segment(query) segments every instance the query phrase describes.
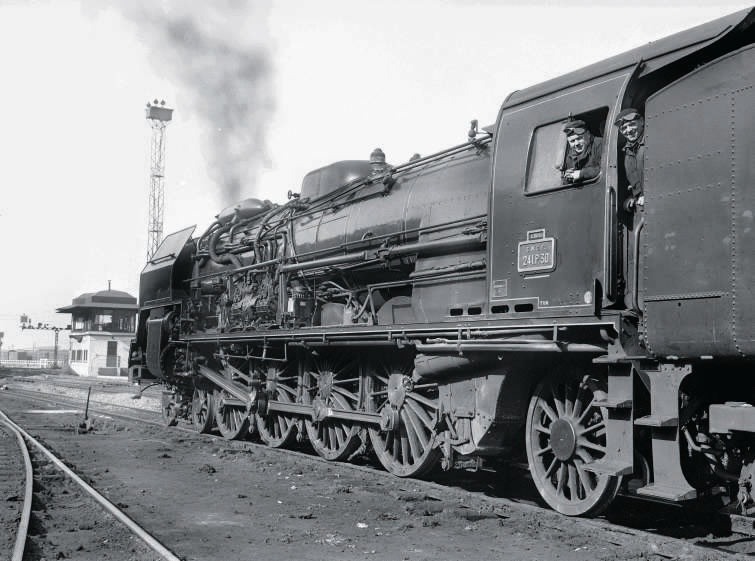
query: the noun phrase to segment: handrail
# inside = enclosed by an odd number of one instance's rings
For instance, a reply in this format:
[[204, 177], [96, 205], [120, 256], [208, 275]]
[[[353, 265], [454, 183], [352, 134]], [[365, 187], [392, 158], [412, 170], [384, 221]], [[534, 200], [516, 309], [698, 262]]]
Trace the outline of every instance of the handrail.
[[155, 265], [164, 261], [167, 261], [171, 259], [175, 259], [176, 258], [176, 254], [174, 253], [170, 253], [155, 259], [151, 259], [147, 262], [152, 265]]
[[634, 258], [633, 301], [633, 309], [639, 313], [640, 312], [639, 305], [639, 257], [640, 253], [639, 248], [640, 234], [645, 225], [644, 216], [638, 224], [634, 234]]
[[605, 224], [604, 271], [603, 285], [605, 290], [605, 294], [611, 301], [615, 301], [616, 297], [616, 282], [617, 240], [618, 233], [617, 228], [617, 195], [616, 188], [612, 185], [607, 188], [605, 216]]

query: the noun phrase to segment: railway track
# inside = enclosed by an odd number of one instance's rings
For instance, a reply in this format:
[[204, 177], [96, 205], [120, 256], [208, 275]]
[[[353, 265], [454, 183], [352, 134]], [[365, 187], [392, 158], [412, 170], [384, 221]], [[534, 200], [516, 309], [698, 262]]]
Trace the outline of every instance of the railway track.
[[[0, 559], [19, 561], [26, 559], [47, 558], [50, 546], [44, 539], [47, 533], [42, 521], [30, 532], [30, 523], [35, 512], [40, 519], [39, 512], [56, 512], [61, 507], [53, 502], [61, 500], [65, 503], [82, 505], [82, 501], [91, 500], [106, 512], [106, 519], [131, 533], [117, 543], [127, 543], [135, 536], [143, 546], [142, 551], [131, 547], [137, 558], [170, 561], [181, 561], [171, 551], [157, 540], [145, 529], [133, 520], [121, 509], [112, 503], [73, 471], [58, 457], [10, 419], [4, 412], [0, 410], [0, 491], [7, 502], [22, 504], [19, 512], [14, 509], [3, 510], [1, 521], [5, 536], [14, 536], [12, 553], [8, 547], [8, 557], [0, 549]], [[113, 530], [106, 528], [100, 523], [99, 531], [104, 529], [108, 537], [101, 542], [107, 544], [113, 537]], [[56, 520], [54, 525], [58, 526], [60, 521]], [[53, 558], [64, 558], [58, 554]]]
[[[91, 398], [89, 402], [89, 409], [95, 413], [104, 414], [112, 414], [124, 419], [163, 426], [159, 412], [154, 412], [148, 409], [136, 407], [131, 407]], [[86, 399], [86, 387], [76, 389], [83, 390], [83, 400], [77, 400], [78, 396], [66, 395], [53, 395], [28, 390], [16, 389], [8, 390], [9, 394], [53, 404], [80, 409], [83, 415]], [[179, 430], [195, 431], [187, 427], [178, 426]]]
[[9, 559], [13, 561], [21, 561], [23, 558], [31, 511], [33, 484], [33, 470], [30, 456], [22, 436], [12, 425], [0, 419], [0, 497], [4, 497], [8, 507], [0, 511], [0, 526], [3, 530], [4, 539], [0, 544], [0, 559]]
[[[692, 556], [685, 558], [723, 559], [738, 558], [742, 555], [755, 555], [755, 539], [731, 532], [733, 525], [729, 526], [729, 532], [718, 530], [719, 536], [705, 534], [712, 528], [710, 514], [699, 520], [692, 514], [663, 505], [639, 505], [640, 515], [626, 514], [633, 510], [632, 499], [626, 499], [625, 508], [619, 510], [620, 514], [609, 519], [569, 519], [576, 525], [586, 530], [599, 531], [619, 547], [638, 540], [653, 544], [653, 554], [660, 558], [677, 559], [681, 550]], [[370, 465], [357, 465], [350, 463], [338, 463], [339, 469], [359, 472], [373, 480], [380, 479], [393, 486], [409, 483], [429, 497], [453, 497], [463, 502], [468, 508], [487, 512], [505, 519], [523, 513], [535, 514], [544, 524], [564, 522], [562, 516], [537, 505], [531, 497], [519, 495], [501, 497], [500, 479], [504, 479], [481, 471], [465, 479], [458, 480], [458, 473], [452, 481], [448, 476], [441, 476], [434, 481], [416, 480], [398, 480], [393, 476]], [[164, 426], [159, 412], [149, 413], [143, 410], [109, 403], [103, 404], [92, 401], [89, 408], [92, 412], [133, 422]], [[274, 454], [292, 455], [304, 461], [334, 465], [317, 456], [296, 450], [275, 449], [250, 441], [234, 441], [218, 439], [209, 435], [200, 435], [192, 427], [180, 425], [172, 428], [200, 437], [214, 438], [227, 449], [244, 450], [264, 449]], [[46, 396], [24, 390], [14, 390], [7, 392], [18, 397], [65, 407], [81, 407], [82, 403], [68, 397]], [[520, 474], [512, 476], [517, 482]], [[518, 481], [513, 487], [522, 487]]]

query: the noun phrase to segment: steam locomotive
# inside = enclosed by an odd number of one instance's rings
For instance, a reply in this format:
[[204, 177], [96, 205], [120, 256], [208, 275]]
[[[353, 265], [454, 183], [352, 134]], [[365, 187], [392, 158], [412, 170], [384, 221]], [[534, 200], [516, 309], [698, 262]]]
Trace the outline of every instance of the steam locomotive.
[[[752, 380], [755, 351], [755, 126], [755, 10], [745, 10], [508, 95], [493, 127], [472, 127], [464, 144], [393, 166], [377, 148], [368, 160], [338, 162], [310, 172], [283, 205], [249, 198], [220, 213], [210, 227], [196, 236], [193, 227], [168, 235], [141, 273], [139, 323], [130, 358], [131, 375], [140, 380], [158, 379], [164, 386], [162, 409], [167, 424], [187, 418], [203, 433], [217, 428], [225, 439], [255, 436], [274, 448], [305, 440], [327, 460], [347, 460], [371, 450], [385, 469], [399, 477], [418, 477], [436, 469], [470, 469], [525, 459], [541, 497], [550, 507], [566, 515], [596, 515], [620, 492], [667, 502], [703, 501], [750, 517], [755, 511], [755, 388]], [[612, 122], [625, 107], [638, 108], [646, 117], [644, 206], [625, 208], [628, 191], [620, 136]], [[582, 120], [603, 145], [600, 174], [588, 180], [563, 183], [560, 175], [566, 143], [562, 124], [569, 118]]]

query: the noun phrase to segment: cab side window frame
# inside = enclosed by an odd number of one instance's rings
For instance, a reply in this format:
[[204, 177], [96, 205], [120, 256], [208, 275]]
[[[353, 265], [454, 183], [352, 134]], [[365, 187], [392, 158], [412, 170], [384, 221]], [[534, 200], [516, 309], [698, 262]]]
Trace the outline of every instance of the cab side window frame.
[[540, 124], [531, 131], [528, 145], [526, 171], [524, 180], [523, 191], [525, 196], [532, 196], [570, 188], [581, 187], [598, 182], [602, 178], [606, 152], [604, 145], [600, 157], [601, 169], [596, 177], [569, 183], [563, 182], [562, 171], [567, 153], [567, 140], [562, 128], [569, 118], [578, 119], [585, 121], [593, 135], [605, 138], [606, 126], [609, 108], [605, 106], [590, 111], [570, 116], [565, 116], [561, 119]]

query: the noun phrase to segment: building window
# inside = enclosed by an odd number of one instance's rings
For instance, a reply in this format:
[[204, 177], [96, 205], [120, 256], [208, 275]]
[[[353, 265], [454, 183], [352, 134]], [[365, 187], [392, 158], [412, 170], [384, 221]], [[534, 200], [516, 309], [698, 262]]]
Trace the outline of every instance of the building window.
[[112, 311], [107, 310], [101, 314], [97, 314], [95, 317], [95, 324], [96, 330], [101, 331], [111, 331], [113, 326], [113, 320]]
[[87, 356], [88, 354], [88, 350], [83, 350], [83, 361], [86, 362], [88, 358]]

